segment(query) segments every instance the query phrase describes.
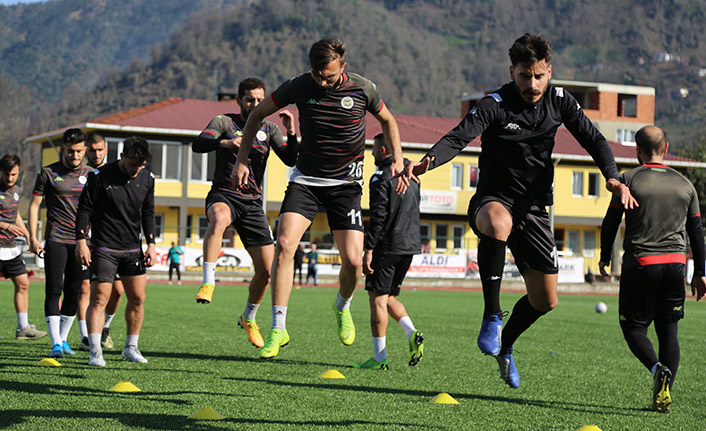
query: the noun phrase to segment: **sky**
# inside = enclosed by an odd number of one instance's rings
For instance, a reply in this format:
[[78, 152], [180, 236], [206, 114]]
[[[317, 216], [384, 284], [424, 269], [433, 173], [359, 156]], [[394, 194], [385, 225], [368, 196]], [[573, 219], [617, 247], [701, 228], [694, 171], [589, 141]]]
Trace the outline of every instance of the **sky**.
[[0, 0], [0, 4], [8, 6], [13, 5], [15, 5], [19, 3], [34, 3], [44, 1], [48, 1], [46, 0]]

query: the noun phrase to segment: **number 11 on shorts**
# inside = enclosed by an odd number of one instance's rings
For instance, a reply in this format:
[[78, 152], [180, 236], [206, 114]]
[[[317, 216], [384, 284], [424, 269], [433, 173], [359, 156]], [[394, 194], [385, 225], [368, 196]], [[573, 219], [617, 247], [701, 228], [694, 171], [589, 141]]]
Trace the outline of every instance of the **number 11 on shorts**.
[[347, 216], [349, 216], [351, 220], [351, 224], [356, 225], [356, 217], [357, 219], [357, 224], [358, 226], [362, 226], [362, 220], [361, 211], [359, 210], [351, 209], [351, 211], [347, 213]]

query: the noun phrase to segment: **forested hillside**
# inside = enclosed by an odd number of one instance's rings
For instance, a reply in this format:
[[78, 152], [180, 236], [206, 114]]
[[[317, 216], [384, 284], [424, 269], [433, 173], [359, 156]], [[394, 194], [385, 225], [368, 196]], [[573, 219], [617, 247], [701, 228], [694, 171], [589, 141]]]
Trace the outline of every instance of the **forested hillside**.
[[657, 88], [657, 122], [666, 125], [673, 141], [695, 138], [706, 131], [706, 76], [706, 34], [701, 30], [706, 19], [706, 3], [692, 0], [648, 0], [638, 3], [627, 0], [579, 2], [571, 0], [539, 0], [528, 4], [506, 0], [295, 0], [247, 1], [127, 0], [109, 1], [58, 0], [36, 5], [0, 7], [0, 54], [0, 89], [3, 142], [7, 148], [17, 148], [24, 136], [171, 97], [214, 98], [217, 91], [232, 89], [240, 79], [253, 75], [262, 77], [272, 89], [282, 81], [307, 70], [306, 52], [311, 43], [323, 37], [339, 37], [348, 44], [348, 69], [374, 79], [393, 113], [459, 116], [460, 93], [496, 87], [509, 79], [507, 51], [513, 40], [525, 32], [541, 32], [552, 41], [554, 48], [554, 78], [651, 85]]

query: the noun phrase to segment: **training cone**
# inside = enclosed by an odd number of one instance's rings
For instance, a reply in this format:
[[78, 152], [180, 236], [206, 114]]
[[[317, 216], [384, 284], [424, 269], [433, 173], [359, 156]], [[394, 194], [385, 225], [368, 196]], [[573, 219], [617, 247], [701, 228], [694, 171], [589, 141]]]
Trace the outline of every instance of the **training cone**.
[[594, 425], [583, 425], [576, 431], [602, 431], [598, 426]]
[[188, 418], [194, 419], [207, 420], [220, 420], [226, 418], [211, 407], [206, 407], [197, 410], [192, 413]]
[[120, 381], [119, 383], [109, 389], [109, 391], [120, 392], [135, 392], [142, 391], [137, 387], [129, 382], [124, 381]]
[[454, 398], [447, 393], [440, 393], [431, 400], [430, 401], [431, 403], [452, 404], [460, 404]]
[[344, 379], [345, 377], [343, 374], [336, 370], [332, 369], [330, 369], [320, 375], [321, 378], [334, 379]]
[[57, 367], [62, 366], [59, 362], [52, 358], [44, 358], [36, 363], [36, 365], [45, 366]]

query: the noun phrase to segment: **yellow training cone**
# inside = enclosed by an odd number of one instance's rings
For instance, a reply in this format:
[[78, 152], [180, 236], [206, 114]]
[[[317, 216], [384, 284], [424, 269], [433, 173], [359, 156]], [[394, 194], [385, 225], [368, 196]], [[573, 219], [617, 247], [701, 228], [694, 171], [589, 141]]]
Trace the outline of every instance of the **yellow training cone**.
[[59, 362], [52, 358], [44, 358], [36, 363], [36, 365], [58, 367], [62, 365]]
[[220, 420], [226, 418], [211, 407], [206, 407], [197, 410], [187, 417], [193, 419], [208, 420]]
[[320, 375], [321, 378], [334, 379], [343, 379], [346, 377], [338, 371], [333, 369], [330, 369]]
[[460, 404], [454, 398], [447, 393], [440, 393], [431, 400], [430, 401], [431, 403], [452, 404]]
[[124, 381], [120, 381], [119, 383], [109, 389], [109, 391], [120, 392], [135, 392], [142, 391], [137, 387], [129, 382]]
[[594, 425], [583, 425], [576, 431], [602, 431], [598, 426]]

